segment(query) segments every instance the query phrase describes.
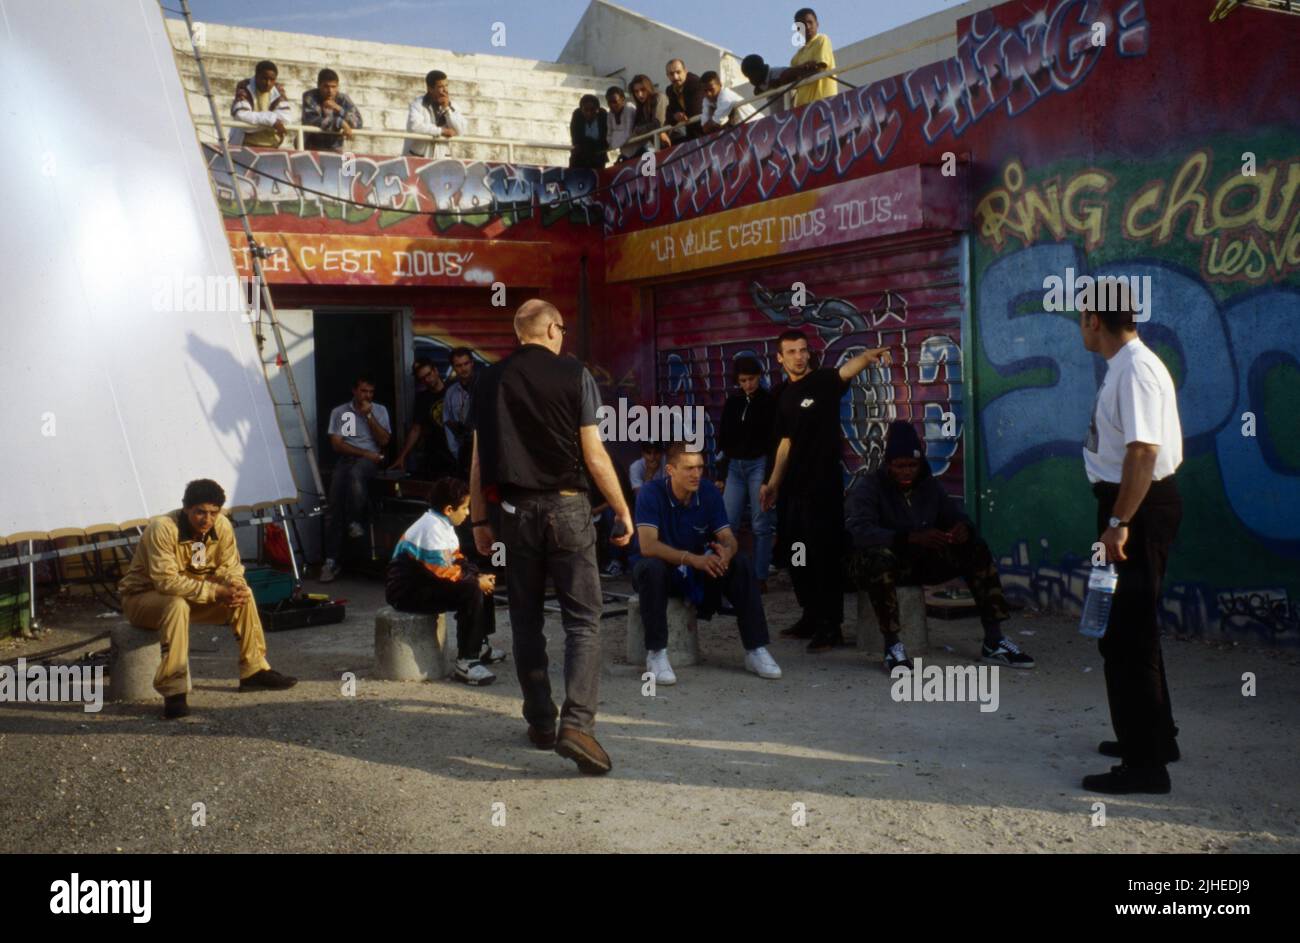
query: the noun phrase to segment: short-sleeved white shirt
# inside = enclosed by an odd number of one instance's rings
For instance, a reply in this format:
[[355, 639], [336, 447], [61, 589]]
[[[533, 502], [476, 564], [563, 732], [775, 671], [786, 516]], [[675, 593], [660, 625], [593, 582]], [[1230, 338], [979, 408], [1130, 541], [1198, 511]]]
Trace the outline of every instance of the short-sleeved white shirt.
[[748, 118], [755, 112], [751, 105], [737, 105], [744, 100], [741, 95], [733, 90], [724, 88], [720, 91], [716, 105], [705, 95], [702, 101], [701, 125], [714, 121], [721, 125], [725, 125], [730, 117], [737, 125]]
[[1090, 482], [1120, 483], [1127, 445], [1135, 441], [1158, 446], [1152, 479], [1159, 480], [1173, 474], [1182, 461], [1182, 436], [1173, 380], [1163, 362], [1140, 339], [1134, 338], [1123, 347], [1107, 362], [1107, 371], [1095, 402], [1089, 435], [1083, 450], [1085, 469]]

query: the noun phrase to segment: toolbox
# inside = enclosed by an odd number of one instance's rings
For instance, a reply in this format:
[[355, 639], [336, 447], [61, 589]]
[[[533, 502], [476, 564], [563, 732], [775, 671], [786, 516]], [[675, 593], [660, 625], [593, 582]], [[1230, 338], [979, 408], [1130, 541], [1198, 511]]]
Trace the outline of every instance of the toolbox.
[[287, 599], [293, 594], [294, 582], [292, 574], [261, 565], [250, 565], [245, 568], [244, 578], [252, 593], [254, 600], [260, 607]]

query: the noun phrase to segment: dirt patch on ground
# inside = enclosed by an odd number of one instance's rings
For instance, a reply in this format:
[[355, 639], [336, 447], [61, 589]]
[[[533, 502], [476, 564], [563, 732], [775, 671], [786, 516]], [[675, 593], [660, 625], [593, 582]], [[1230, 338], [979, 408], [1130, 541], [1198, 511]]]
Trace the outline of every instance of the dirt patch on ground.
[[[1092, 825], [1094, 797], [1078, 789], [1080, 776], [1109, 768], [1095, 744], [1111, 736], [1099, 655], [1070, 619], [1020, 612], [1006, 628], [1040, 663], [1034, 671], [1000, 671], [998, 711], [981, 713], [976, 703], [896, 703], [878, 660], [850, 648], [814, 657], [795, 642], [773, 641], [784, 678], [768, 682], [746, 673], [734, 620], [722, 616], [702, 625], [702, 665], [678, 668], [679, 685], [642, 696], [639, 667], [624, 663], [624, 618], [607, 619], [598, 736], [613, 758], [614, 772], [603, 778], [580, 777], [572, 763], [528, 745], [511, 661], [499, 667], [497, 684], [476, 690], [452, 682], [398, 683], [373, 680], [373, 611], [382, 601], [378, 584], [344, 580], [332, 592], [350, 600], [349, 619], [336, 626], [270, 634], [271, 664], [302, 679], [289, 693], [237, 693], [235, 642], [220, 626], [194, 630], [192, 717], [179, 723], [160, 720], [160, 706], [106, 706], [97, 714], [69, 705], [0, 704], [0, 852], [327, 851], [1185, 851], [1300, 852], [1296, 703], [1300, 703], [1297, 654], [1169, 638], [1165, 651], [1184, 760], [1170, 767], [1175, 789], [1169, 797], [1107, 798], [1105, 826]], [[67, 605], [48, 618], [54, 635], [0, 647], [1, 660], [105, 631], [114, 621]], [[930, 621], [935, 664], [966, 664], [978, 656], [980, 632], [975, 621]], [[792, 594], [780, 589], [766, 597], [773, 633], [794, 621]], [[562, 696], [562, 633], [556, 616], [548, 621], [554, 688]], [[345, 670], [359, 677], [355, 698], [341, 695]], [[1258, 695], [1242, 696], [1243, 673], [1256, 674]], [[509, 627], [502, 611], [497, 644], [509, 650]], [[195, 803], [203, 803], [207, 824], [195, 825]]]

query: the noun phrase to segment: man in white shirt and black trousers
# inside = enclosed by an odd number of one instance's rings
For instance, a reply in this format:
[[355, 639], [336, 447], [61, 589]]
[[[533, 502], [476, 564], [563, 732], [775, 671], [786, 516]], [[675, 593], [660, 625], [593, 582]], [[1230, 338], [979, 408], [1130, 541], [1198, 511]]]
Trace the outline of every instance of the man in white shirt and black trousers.
[[1106, 561], [1116, 565], [1118, 581], [1106, 631], [1099, 643], [1116, 741], [1102, 741], [1099, 751], [1123, 761], [1108, 773], [1083, 777], [1083, 789], [1104, 793], [1168, 793], [1171, 787], [1166, 764], [1180, 758], [1159, 637], [1159, 599], [1168, 557], [1182, 518], [1182, 502], [1173, 476], [1182, 459], [1182, 436], [1173, 381], [1166, 366], [1138, 337], [1126, 290], [1109, 311], [1082, 310], [1079, 324], [1085, 348], [1106, 358], [1108, 368], [1093, 408], [1091, 427], [1083, 452], [1086, 473], [1098, 501], [1097, 519]]

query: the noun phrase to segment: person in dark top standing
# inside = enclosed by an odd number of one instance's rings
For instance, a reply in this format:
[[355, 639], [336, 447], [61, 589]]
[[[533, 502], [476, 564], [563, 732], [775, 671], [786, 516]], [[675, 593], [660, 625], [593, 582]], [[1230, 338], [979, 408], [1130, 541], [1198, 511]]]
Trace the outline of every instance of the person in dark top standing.
[[571, 145], [569, 163], [570, 168], [600, 169], [607, 165], [608, 112], [600, 106], [599, 99], [593, 94], [582, 95], [579, 106], [572, 114], [570, 124]]
[[897, 420], [889, 424], [882, 466], [853, 485], [847, 498], [847, 524], [854, 548], [848, 556], [848, 569], [858, 587], [868, 592], [884, 638], [886, 673], [901, 665], [913, 669], [901, 640], [896, 586], [941, 583], [958, 576], [964, 577], [978, 607], [985, 637], [981, 657], [987, 662], [1013, 668], [1034, 668], [1035, 661], [1002, 633], [999, 625], [1010, 617], [991, 550], [976, 532], [973, 522], [931, 473], [922, 439], [909, 421]]
[[444, 426], [444, 407], [448, 389], [435, 365], [426, 358], [415, 360], [412, 369], [417, 387], [412, 414], [413, 420], [400, 453], [389, 469], [404, 469], [408, 455], [422, 443], [415, 470], [416, 477], [430, 481], [446, 476], [460, 475], [458, 464], [449, 447], [447, 431]]
[[702, 133], [701, 123], [686, 124], [689, 120], [701, 114], [704, 94], [699, 76], [687, 70], [682, 59], [672, 59], [666, 65], [666, 76], [669, 83], [665, 91], [667, 102], [667, 122], [675, 127], [670, 136], [674, 143], [699, 137]]
[[[487, 500], [500, 503], [514, 653], [530, 742], [575, 761], [583, 774], [607, 774], [613, 765], [593, 734], [601, 666], [599, 623], [603, 607], [589, 494], [592, 482], [610, 504], [622, 529], [612, 542], [625, 547], [632, 537], [632, 519], [613, 465], [599, 435], [597, 421], [600, 396], [595, 380], [579, 360], [560, 356], [565, 330], [561, 313], [550, 303], [532, 298], [519, 307], [513, 323], [520, 347], [504, 360], [481, 371], [471, 403], [471, 424], [474, 430], [471, 472], [471, 516], [478, 553], [490, 555], [495, 536], [487, 517]], [[565, 631], [565, 697], [556, 731], [557, 710], [551, 696], [544, 630], [546, 577], [553, 581]]]
[[778, 361], [791, 379], [781, 394], [777, 409], [777, 431], [780, 441], [769, 480], [760, 490], [764, 510], [772, 508], [782, 490], [788, 494], [788, 507], [782, 521], [791, 549], [791, 579], [803, 614], [795, 625], [781, 633], [783, 637], [810, 638], [808, 652], [824, 652], [842, 643], [843, 599], [842, 562], [844, 526], [843, 437], [840, 420], [840, 401], [854, 377], [873, 364], [891, 362], [888, 348], [868, 349], [836, 367], [811, 370], [811, 356], [805, 334], [792, 328], [777, 337]]
[[718, 443], [720, 453], [719, 474], [727, 515], [733, 532], [738, 532], [747, 499], [754, 542], [753, 558], [754, 574], [761, 592], [765, 592], [773, 548], [774, 512], [762, 508], [760, 491], [768, 472], [768, 456], [775, 420], [776, 399], [761, 385], [762, 367], [754, 357], [741, 357], [735, 363], [732, 372], [740, 391], [728, 397], [724, 405]]

